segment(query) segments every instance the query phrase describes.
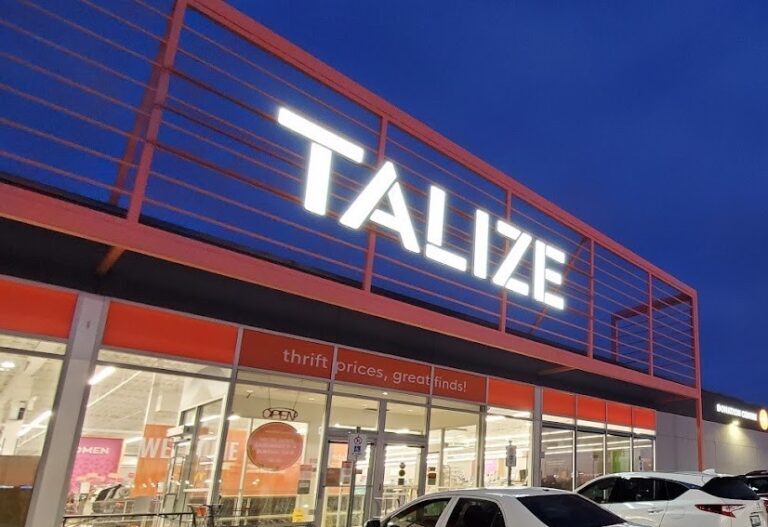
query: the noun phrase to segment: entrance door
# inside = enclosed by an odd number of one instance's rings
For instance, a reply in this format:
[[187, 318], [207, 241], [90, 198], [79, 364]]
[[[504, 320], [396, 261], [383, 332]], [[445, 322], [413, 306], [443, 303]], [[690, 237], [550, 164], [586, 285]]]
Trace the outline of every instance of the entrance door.
[[381, 497], [377, 496], [378, 510], [372, 510], [372, 517], [382, 517], [414, 499], [423, 492], [423, 483], [424, 479], [422, 457], [425, 449], [423, 445], [416, 445], [404, 443], [386, 443], [383, 448], [384, 458], [383, 469], [380, 481]]
[[361, 527], [368, 517], [372, 501], [374, 454], [375, 450], [373, 443], [368, 443], [365, 448], [365, 459], [354, 463], [347, 461], [348, 446], [346, 439], [331, 439], [327, 445], [325, 454], [326, 464], [324, 471], [322, 506], [322, 527]]

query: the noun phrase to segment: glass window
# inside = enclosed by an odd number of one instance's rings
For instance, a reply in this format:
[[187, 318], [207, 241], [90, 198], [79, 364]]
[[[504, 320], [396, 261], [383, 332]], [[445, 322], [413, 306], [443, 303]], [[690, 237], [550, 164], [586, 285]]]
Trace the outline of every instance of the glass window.
[[163, 511], [187, 511], [189, 506], [209, 502], [222, 422], [224, 404], [228, 383], [178, 374], [122, 368], [109, 365], [99, 365], [90, 381], [92, 385], [73, 469], [71, 474], [67, 510], [74, 514], [109, 513], [143, 513]]
[[406, 404], [387, 402], [385, 431], [400, 434], [406, 434], [425, 435], [426, 427], [426, 407]]
[[542, 428], [542, 443], [541, 478], [542, 486], [566, 490], [573, 490], [573, 461], [574, 431], [551, 428]]
[[391, 518], [386, 522], [385, 527], [435, 527], [440, 517], [450, 500], [446, 499], [439, 499], [422, 501], [408, 508]]
[[[484, 468], [484, 486], [507, 486], [512, 485], [529, 486], [531, 461], [530, 449], [532, 425], [530, 421], [514, 418], [496, 413], [494, 409], [489, 409], [489, 413], [486, 417], [485, 455]], [[510, 466], [507, 465], [507, 456], [509, 452], [512, 462]]]
[[624, 520], [590, 501], [573, 494], [555, 494], [551, 495], [522, 497], [518, 500], [535, 516], [548, 527], [569, 527], [578, 526], [601, 527], [625, 524]]
[[610, 503], [613, 492], [616, 486], [617, 478], [612, 477], [599, 480], [581, 490], [579, 493], [583, 496], [599, 504]]
[[[46, 438], [61, 369], [61, 361], [57, 359], [15, 354], [4, 350], [0, 355], [0, 525], [24, 526], [35, 480], [36, 472]], [[22, 347], [48, 348], [44, 341], [23, 338]], [[3, 345], [9, 345], [16, 342], [17, 337], [3, 336]], [[39, 342], [39, 347], [32, 343]]]
[[480, 526], [495, 527], [505, 527], [505, 525], [502, 513], [498, 505], [492, 501], [466, 498], [461, 498], [457, 502], [445, 527], [476, 527]]
[[631, 470], [631, 438], [626, 436], [607, 435], [606, 446], [607, 458], [606, 469], [608, 473], [627, 472]]
[[229, 378], [230, 372], [229, 368], [214, 365], [168, 359], [154, 355], [147, 355], [135, 353], [130, 353], [107, 350], [101, 350], [98, 357], [100, 362], [107, 363], [129, 365], [148, 368], [153, 368], [177, 372], [195, 374], [216, 377]]
[[244, 369], [239, 369], [237, 375], [238, 382], [248, 382], [254, 384], [270, 384], [278, 386], [284, 386], [288, 385], [295, 389], [303, 389], [319, 391], [327, 391], [328, 383], [321, 381], [307, 379], [295, 376], [289, 376], [270, 373], [266, 373]]
[[291, 522], [291, 518], [300, 517], [309, 522], [314, 521], [314, 502], [317, 490], [319, 469], [318, 465], [324, 428], [326, 396], [318, 393], [238, 383], [235, 389], [226, 447], [222, 467], [220, 492], [223, 509], [246, 520], [259, 522], [267, 520], [279, 523]]
[[687, 486], [678, 482], [669, 481], [665, 481], [666, 493], [666, 500], [673, 500], [677, 498], [689, 490], [691, 488]]
[[363, 397], [383, 399], [390, 401], [394, 401], [405, 402], [415, 404], [426, 405], [427, 400], [426, 396], [420, 395], [416, 395], [398, 391], [389, 390], [385, 388], [365, 388], [354, 385], [349, 385], [341, 383], [334, 384], [334, 392], [347, 394], [358, 395]]
[[352, 397], [348, 397], [333, 395], [331, 403], [331, 410], [329, 422], [329, 427], [355, 430], [358, 426], [362, 430], [374, 431], [378, 429], [379, 413], [379, 401], [375, 400]]
[[577, 434], [577, 446], [576, 463], [577, 477], [576, 488], [604, 474], [604, 449], [605, 435], [602, 433], [584, 432], [580, 431]]
[[427, 479], [426, 486], [427, 492], [435, 492], [445, 490], [473, 487], [477, 486], [477, 463], [479, 414], [433, 408], [431, 413], [430, 428], [428, 440], [429, 446], [427, 461]]
[[381, 502], [381, 516], [385, 515], [418, 497], [419, 472], [423, 451], [423, 447], [400, 444], [387, 444], [384, 451], [384, 469], [383, 492]]
[[666, 490], [662, 481], [651, 478], [631, 478], [627, 479], [619, 479], [618, 490], [618, 494], [611, 502], [620, 503], [663, 500], [666, 495]]
[[655, 442], [653, 439], [645, 438], [634, 438], [634, 452], [633, 471], [650, 471], [654, 470], [654, 450]]

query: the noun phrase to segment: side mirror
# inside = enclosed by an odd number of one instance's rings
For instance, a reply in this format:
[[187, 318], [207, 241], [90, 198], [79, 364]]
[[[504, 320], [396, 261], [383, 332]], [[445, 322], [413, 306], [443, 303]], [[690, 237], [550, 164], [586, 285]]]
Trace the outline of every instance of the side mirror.
[[382, 527], [381, 520], [377, 519], [371, 519], [373, 520], [369, 520], [365, 523], [365, 527]]

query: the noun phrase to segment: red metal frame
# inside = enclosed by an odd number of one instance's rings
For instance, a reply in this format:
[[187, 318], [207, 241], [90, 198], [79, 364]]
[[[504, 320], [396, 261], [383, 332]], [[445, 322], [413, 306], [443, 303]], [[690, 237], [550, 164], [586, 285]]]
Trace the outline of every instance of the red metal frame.
[[398, 322], [493, 347], [512, 350], [521, 355], [612, 378], [693, 399], [698, 398], [698, 389], [593, 359], [552, 346], [500, 331], [385, 297], [375, 296], [359, 288], [349, 286], [182, 236], [77, 205], [4, 183], [0, 183], [0, 216], [109, 245], [123, 247], [127, 250], [305, 297]]
[[[701, 438], [701, 382], [696, 291], [450, 141], [418, 121], [220, 0], [176, 0], [159, 55], [159, 63], [153, 70], [132, 133], [129, 137], [110, 200], [114, 204], [117, 192], [130, 195], [126, 218], [109, 215], [30, 191], [0, 183], [0, 216], [36, 225], [107, 244], [111, 248], [98, 267], [99, 274], [106, 274], [126, 249], [412, 325], [504, 349], [560, 365], [552, 371], [578, 369], [696, 399], [699, 434], [699, 458], [703, 461]], [[143, 203], [157, 204], [144, 195], [150, 177], [170, 177], [152, 172], [152, 161], [156, 148], [171, 148], [158, 143], [158, 134], [168, 102], [168, 91], [186, 11], [191, 8], [349, 99], [380, 118], [375, 164], [381, 164], [387, 144], [389, 125], [393, 125], [505, 191], [506, 218], [511, 216], [513, 198], [520, 199], [581, 236], [568, 242], [579, 247], [573, 252], [567, 271], [585, 273], [575, 268], [583, 248], [589, 246], [588, 286], [571, 284], [587, 295], [586, 313], [570, 306], [566, 308], [586, 318], [586, 356], [518, 337], [507, 332], [507, 293], [502, 289], [496, 330], [371, 293], [374, 271], [376, 252], [376, 237], [389, 235], [369, 228], [361, 288], [348, 286], [144, 225], [140, 220]], [[657, 377], [654, 362], [654, 328], [653, 309], [661, 300], [653, 300], [653, 285], [655, 278], [680, 291], [680, 298], [691, 299], [694, 365], [694, 386], [687, 386]], [[638, 308], [620, 309], [610, 313], [610, 322], [600, 319], [595, 310], [606, 311], [596, 303], [598, 298], [595, 255], [598, 248], [608, 250], [641, 271], [647, 279], [647, 291], [638, 292]], [[647, 374], [595, 359], [596, 323], [610, 327], [613, 352], [618, 356], [618, 321], [638, 313], [638, 309], [649, 310], [647, 347], [649, 354]], [[139, 140], [136, 135], [145, 130], [133, 189], [123, 189]], [[537, 315], [530, 331], [539, 330], [545, 317], [554, 320], [545, 309], [522, 308]], [[626, 283], [625, 291], [613, 290], [631, 300], [633, 285], [621, 277], [622, 269], [611, 279]], [[204, 167], [206, 160], [190, 152], [175, 153]], [[281, 149], [254, 135], [261, 148]], [[290, 151], [283, 161], [301, 164]], [[356, 183], [340, 176], [341, 183], [352, 189]], [[58, 170], [34, 160], [26, 160], [29, 165], [39, 164], [52, 171]], [[194, 211], [176, 211], [196, 218]], [[88, 179], [74, 174], [62, 174], [72, 178]], [[49, 140], [65, 142], [48, 133]], [[69, 145], [88, 152], [84, 145]], [[0, 151], [0, 155], [12, 157], [13, 153]], [[236, 229], [221, 222], [217, 226]], [[18, 123], [1, 123], [21, 127]], [[239, 174], [226, 174], [236, 179]]]

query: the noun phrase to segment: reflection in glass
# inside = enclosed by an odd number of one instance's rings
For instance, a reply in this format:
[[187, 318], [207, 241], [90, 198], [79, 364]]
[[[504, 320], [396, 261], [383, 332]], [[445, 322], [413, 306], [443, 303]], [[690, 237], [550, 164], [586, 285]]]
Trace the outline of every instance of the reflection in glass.
[[587, 482], [599, 476], [603, 475], [604, 469], [604, 450], [605, 434], [601, 433], [585, 432], [581, 431], [577, 433], [577, 446], [576, 463], [577, 475], [576, 488]]
[[631, 471], [631, 438], [627, 436], [608, 435], [606, 441], [607, 463], [607, 472], [611, 473]]
[[189, 505], [209, 502], [221, 425], [223, 403], [227, 388], [227, 382], [190, 377], [184, 374], [169, 374], [110, 366], [98, 366], [93, 377], [78, 450], [71, 476], [67, 510], [74, 514], [146, 513], [164, 511], [186, 511]]
[[350, 495], [352, 495], [352, 511], [351, 526], [358, 527], [363, 526], [366, 505], [366, 501], [370, 496], [372, 469], [374, 465], [371, 445], [366, 445], [365, 454], [365, 459], [357, 462], [354, 469], [355, 473], [353, 478], [352, 463], [347, 461], [347, 443], [330, 442], [329, 446], [325, 480], [324, 485], [325, 489], [321, 527], [346, 527], [349, 514]]
[[428, 440], [429, 448], [427, 460], [427, 471], [426, 492], [434, 492], [451, 489], [467, 488], [477, 486], [478, 414], [433, 408], [430, 423], [430, 428]]
[[329, 422], [329, 427], [354, 430], [358, 427], [362, 430], [374, 431], [378, 429], [378, 420], [379, 402], [375, 400], [351, 397], [346, 397], [334, 395], [331, 402], [331, 412]]
[[543, 428], [542, 435], [542, 461], [541, 466], [542, 480], [542, 486], [552, 488], [572, 490], [573, 486], [573, 457], [574, 431], [549, 428]]
[[634, 438], [634, 456], [633, 471], [650, 471], [654, 470], [654, 440], [649, 438]]
[[426, 415], [427, 411], [426, 407], [406, 404], [387, 402], [385, 431], [399, 434], [424, 435], [426, 424]]
[[[295, 519], [310, 522], [314, 520], [314, 501], [318, 486], [318, 460], [320, 456], [325, 414], [326, 396], [319, 393], [244, 384], [237, 384], [231, 413], [228, 418], [229, 428], [222, 466], [220, 491], [222, 504], [226, 514], [234, 514], [246, 521], [288, 523]], [[292, 421], [281, 421], [269, 418], [274, 408], [284, 408], [297, 417]]]
[[[484, 471], [484, 486], [528, 486], [530, 482], [530, 446], [532, 425], [530, 421], [519, 419], [497, 413], [489, 414], [486, 418], [485, 456]], [[511, 467], [507, 467], [507, 450], [510, 445], [513, 449], [515, 462]]]
[[381, 510], [378, 516], [386, 515], [416, 498], [418, 494], [419, 470], [423, 448], [414, 446], [402, 445], [386, 445], [384, 461], [385, 466]]
[[[61, 368], [61, 361], [53, 358], [34, 357], [2, 352], [0, 356], [0, 524], [24, 526], [39, 461], [42, 453], [50, 421]], [[0, 335], [0, 341], [5, 345], [17, 345], [21, 348], [41, 347], [54, 353], [57, 346], [49, 346], [43, 341]]]

